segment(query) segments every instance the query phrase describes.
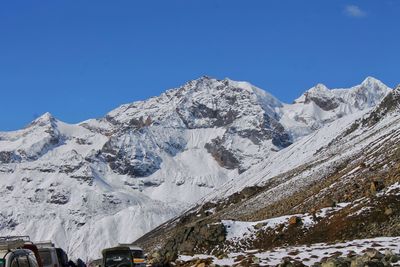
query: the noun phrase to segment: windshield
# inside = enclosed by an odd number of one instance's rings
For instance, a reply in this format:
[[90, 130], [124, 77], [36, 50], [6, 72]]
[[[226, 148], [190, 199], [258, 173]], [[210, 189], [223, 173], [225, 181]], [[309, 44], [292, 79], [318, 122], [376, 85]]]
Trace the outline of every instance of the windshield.
[[144, 258], [144, 254], [142, 250], [132, 250], [133, 259], [134, 258], [138, 258], [142, 259]]
[[5, 259], [0, 259], [0, 267], [5, 267]]
[[132, 260], [129, 251], [111, 251], [106, 253], [105, 266], [106, 267], [130, 267], [132, 264]]

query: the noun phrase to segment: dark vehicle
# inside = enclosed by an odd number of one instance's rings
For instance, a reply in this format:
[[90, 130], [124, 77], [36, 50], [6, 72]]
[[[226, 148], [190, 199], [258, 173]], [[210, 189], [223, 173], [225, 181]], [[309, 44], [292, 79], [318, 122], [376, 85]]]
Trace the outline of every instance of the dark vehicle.
[[103, 256], [102, 267], [141, 267], [146, 266], [146, 261], [144, 253], [141, 248], [123, 245], [115, 247], [106, 249], [102, 251]]
[[68, 257], [65, 251], [61, 248], [56, 248], [56, 251], [57, 257], [61, 267], [67, 267], [69, 266], [69, 262]]

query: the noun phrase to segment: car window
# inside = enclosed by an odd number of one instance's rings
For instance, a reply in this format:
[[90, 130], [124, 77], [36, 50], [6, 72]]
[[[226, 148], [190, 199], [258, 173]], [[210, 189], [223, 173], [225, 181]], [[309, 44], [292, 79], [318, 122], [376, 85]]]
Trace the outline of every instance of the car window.
[[51, 266], [52, 264], [52, 258], [51, 254], [49, 250], [41, 250], [39, 251], [40, 257], [42, 261], [43, 266]]
[[18, 266], [21, 267], [30, 267], [29, 264], [28, 259], [26, 255], [22, 256], [22, 255], [18, 257]]
[[131, 261], [132, 261], [129, 251], [109, 251], [111, 252], [107, 252], [106, 257], [105, 263], [105, 267], [125, 267], [130, 266], [132, 265]]
[[0, 259], [0, 267], [5, 267], [5, 259], [1, 258]]

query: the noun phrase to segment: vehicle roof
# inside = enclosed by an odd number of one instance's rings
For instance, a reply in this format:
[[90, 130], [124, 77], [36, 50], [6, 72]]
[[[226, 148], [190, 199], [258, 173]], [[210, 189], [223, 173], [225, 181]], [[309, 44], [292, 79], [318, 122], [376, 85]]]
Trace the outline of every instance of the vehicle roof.
[[35, 245], [39, 248], [53, 248], [55, 247], [54, 243], [53, 243], [50, 241], [37, 241], [39, 242], [34, 242]]
[[128, 247], [132, 250], [142, 250], [143, 252], [143, 249], [137, 246], [129, 244], [119, 244], [120, 247]]
[[57, 250], [53, 247], [38, 247], [38, 250], [39, 252], [44, 251], [55, 251]]
[[103, 249], [102, 252], [103, 256], [106, 252], [113, 251], [131, 251], [131, 249], [129, 247], [125, 246], [116, 246], [118, 247], [106, 248], [108, 249]]
[[0, 242], [10, 241], [15, 240], [21, 240], [25, 242], [30, 242], [30, 237], [28, 236], [1, 236], [0, 238]]

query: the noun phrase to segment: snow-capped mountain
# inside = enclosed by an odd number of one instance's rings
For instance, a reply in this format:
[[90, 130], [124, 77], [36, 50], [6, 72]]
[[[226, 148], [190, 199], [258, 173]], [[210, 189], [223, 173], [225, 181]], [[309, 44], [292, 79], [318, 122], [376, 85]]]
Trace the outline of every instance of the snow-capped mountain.
[[[274, 252], [278, 247], [297, 246], [302, 245], [309, 248], [312, 243], [339, 243], [345, 240], [351, 242], [358, 238], [391, 237], [399, 235], [400, 201], [400, 178], [399, 174], [400, 162], [400, 87], [390, 92], [374, 107], [365, 112], [358, 112], [335, 120], [262, 161], [204, 198], [195, 206], [178, 217], [167, 222], [138, 239], [135, 243], [155, 252], [152, 259], [156, 262], [169, 262], [185, 258], [191, 259], [201, 257], [205, 259], [218, 259], [226, 262], [232, 255]], [[299, 252], [292, 251], [289, 255], [295, 258]], [[304, 258], [305, 265], [310, 263]], [[386, 251], [391, 248], [383, 247]]]
[[281, 111], [281, 117], [280, 122], [290, 133], [293, 139], [296, 140], [308, 134], [341, 117], [371, 108], [378, 104], [389, 91], [387, 86], [380, 81], [371, 77], [367, 77], [361, 84], [348, 89], [328, 89], [324, 84], [318, 84], [308, 90], [291, 104], [285, 104]]
[[[368, 77], [361, 85], [348, 89], [329, 90], [320, 84], [309, 90], [292, 104], [284, 104], [268, 93], [248, 83], [204, 77], [187, 83], [180, 88], [169, 90], [157, 97], [120, 106], [100, 119], [93, 119], [74, 125], [62, 122], [47, 113], [34, 121], [23, 130], [0, 133], [0, 189], [1, 193], [0, 234], [28, 234], [35, 240], [51, 239], [64, 248], [74, 257], [93, 258], [98, 256], [102, 248], [116, 244], [130, 242], [169, 219], [179, 214], [202, 198], [223, 188], [227, 193], [239, 190], [238, 184], [257, 179], [258, 166], [267, 162], [275, 163], [280, 160], [279, 151], [289, 151], [292, 143], [302, 142], [303, 137], [340, 119], [350, 123], [380, 102], [390, 90], [383, 83]], [[298, 166], [301, 162], [288, 162], [287, 168]], [[320, 130], [318, 142], [326, 142]], [[231, 188], [232, 181], [236, 181], [235, 188]]]

